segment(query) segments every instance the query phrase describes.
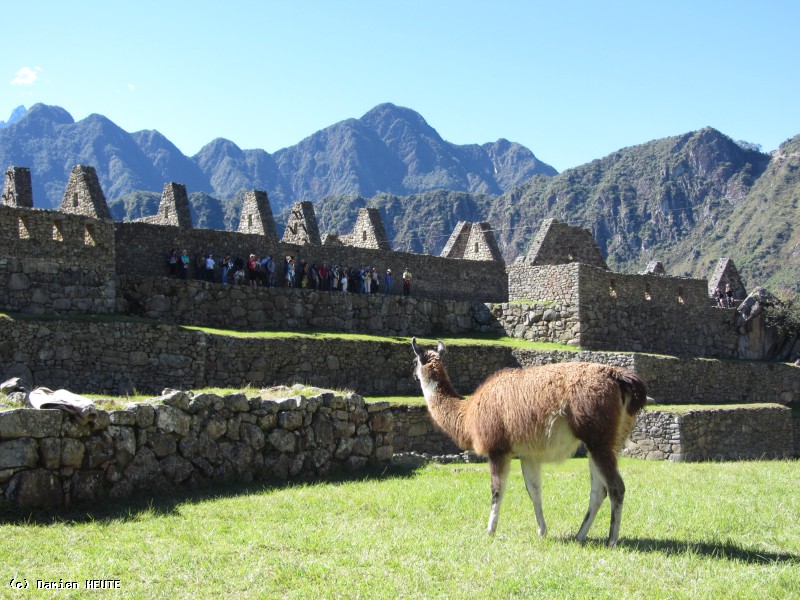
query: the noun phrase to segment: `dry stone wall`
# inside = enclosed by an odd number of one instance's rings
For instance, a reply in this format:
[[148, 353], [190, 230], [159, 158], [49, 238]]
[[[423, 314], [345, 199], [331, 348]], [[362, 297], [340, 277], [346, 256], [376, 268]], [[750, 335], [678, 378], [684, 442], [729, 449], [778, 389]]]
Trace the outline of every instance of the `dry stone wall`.
[[[119, 393], [141, 392], [155, 393], [167, 386], [193, 390], [208, 387], [266, 387], [278, 384], [301, 382], [332, 389], [350, 389], [369, 395], [420, 394], [418, 383], [412, 379], [412, 353], [408, 343], [351, 341], [332, 337], [237, 337], [210, 334], [174, 325], [131, 322], [104, 323], [91, 320], [76, 322], [0, 318], [0, 375], [28, 373], [32, 384], [54, 388], [62, 387], [78, 392]], [[497, 346], [449, 346], [445, 361], [456, 390], [468, 394], [489, 375], [502, 368], [570, 361], [589, 361], [622, 366], [637, 372], [648, 385], [648, 394], [660, 403], [680, 403], [771, 402], [787, 404], [800, 396], [800, 369], [790, 364], [663, 357], [634, 353], [595, 351], [547, 351]]]
[[[349, 267], [375, 266], [381, 275], [390, 268], [394, 275], [393, 294], [402, 294], [401, 275], [405, 268], [409, 268], [413, 276], [411, 296], [486, 302], [504, 301], [507, 296], [507, 279], [502, 263], [483, 261], [468, 261], [466, 268], [463, 261], [423, 255], [347, 246], [297, 245], [282, 243], [274, 246], [265, 236], [212, 230], [188, 229], [139, 223], [115, 223], [116, 247], [116, 273], [122, 275], [156, 276], [168, 274], [164, 256], [170, 249], [187, 250], [192, 258], [199, 254], [211, 253], [218, 259], [227, 255], [247, 257], [252, 253], [258, 256], [272, 255], [280, 266], [287, 256], [294, 256], [297, 263]], [[220, 272], [218, 266], [214, 273], [215, 281], [220, 282]], [[193, 270], [188, 277], [196, 275]]]
[[642, 411], [624, 451], [624, 455], [654, 460], [688, 461], [782, 459], [800, 455], [800, 448], [793, 444], [792, 434], [793, 422], [789, 408], [769, 405], [761, 407], [710, 409], [691, 411], [684, 414], [671, 413], [668, 409]]
[[483, 329], [490, 330], [488, 325], [492, 317], [484, 303], [461, 300], [438, 300], [382, 294], [360, 294], [285, 288], [272, 288], [214, 284], [197, 281], [177, 281], [173, 279], [132, 276], [120, 276], [117, 285], [120, 312], [183, 324], [249, 330], [270, 329], [291, 330], [317, 328], [392, 336], [453, 335]]
[[28, 507], [63, 506], [128, 496], [140, 490], [161, 492], [186, 486], [195, 487], [218, 481], [284, 480], [314, 478], [341, 471], [357, 471], [372, 463], [392, 460], [392, 415], [386, 403], [365, 404], [362, 398], [354, 394], [343, 396], [327, 392], [309, 396], [298, 395], [278, 401], [236, 394], [225, 396], [175, 391], [155, 399], [152, 403], [133, 404], [128, 409], [109, 412], [100, 411], [97, 420], [83, 425], [62, 411], [25, 409], [0, 412], [0, 504], [9, 503]]
[[[508, 268], [509, 301], [508, 318], [495, 314], [507, 332], [517, 331], [520, 336], [533, 340], [542, 333], [549, 339], [575, 344], [587, 349], [616, 350], [725, 358], [737, 358], [739, 337], [734, 324], [735, 310], [714, 307], [708, 298], [706, 280], [645, 275], [625, 275], [582, 264], [557, 265], [534, 267], [520, 262]], [[561, 322], [553, 335], [552, 329], [538, 325], [537, 308], [532, 314], [523, 316], [526, 309], [513, 306], [517, 304], [536, 306], [545, 302], [552, 302], [551, 322]]]
[[6, 310], [34, 313], [109, 313], [116, 311], [116, 298], [113, 226], [111, 222], [55, 211], [12, 207], [0, 205], [0, 306]]
[[800, 368], [788, 363], [766, 363], [754, 361], [701, 359], [680, 359], [675, 357], [638, 354], [631, 354], [634, 358], [633, 370], [648, 384], [648, 393], [659, 404], [707, 404], [772, 402], [786, 405], [795, 401], [800, 395]]

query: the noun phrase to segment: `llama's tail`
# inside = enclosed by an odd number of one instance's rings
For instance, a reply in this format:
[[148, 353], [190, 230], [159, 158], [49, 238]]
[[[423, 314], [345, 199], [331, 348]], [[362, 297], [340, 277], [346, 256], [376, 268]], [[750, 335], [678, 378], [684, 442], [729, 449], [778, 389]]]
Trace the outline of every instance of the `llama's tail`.
[[646, 388], [644, 383], [635, 373], [621, 369], [614, 369], [613, 377], [620, 386], [622, 393], [623, 404], [629, 415], [633, 416], [643, 409], [647, 402]]

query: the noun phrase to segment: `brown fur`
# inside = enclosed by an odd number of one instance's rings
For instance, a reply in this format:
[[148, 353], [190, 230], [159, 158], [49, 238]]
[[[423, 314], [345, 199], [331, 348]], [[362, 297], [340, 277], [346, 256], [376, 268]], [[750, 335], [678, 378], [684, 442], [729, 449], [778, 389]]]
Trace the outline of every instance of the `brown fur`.
[[[489, 456], [492, 475], [493, 507], [496, 499], [498, 511], [508, 469], [507, 463], [512, 453], [535, 464], [571, 457], [580, 440], [586, 446], [603, 482], [602, 493], [610, 493], [613, 506], [620, 505], [614, 516], [619, 520], [624, 487], [616, 466], [616, 457], [632, 429], [636, 415], [646, 403], [645, 385], [636, 375], [621, 368], [593, 363], [560, 363], [521, 369], [506, 369], [491, 375], [468, 400], [455, 393], [442, 362], [444, 346], [440, 343], [437, 351], [423, 352], [414, 339], [412, 343], [417, 357], [417, 372], [419, 376], [432, 418], [462, 449], [472, 449], [480, 455]], [[612, 515], [612, 532], [609, 539], [611, 546], [615, 541]], [[586, 515], [590, 525], [596, 511]], [[562, 431], [565, 424], [570, 433]]]

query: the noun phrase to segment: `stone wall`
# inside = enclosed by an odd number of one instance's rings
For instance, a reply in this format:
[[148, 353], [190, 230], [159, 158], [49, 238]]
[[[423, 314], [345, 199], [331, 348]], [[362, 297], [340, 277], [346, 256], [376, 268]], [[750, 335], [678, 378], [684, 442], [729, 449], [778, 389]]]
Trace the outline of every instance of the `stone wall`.
[[440, 429], [433, 422], [426, 406], [422, 405], [397, 405], [390, 408], [393, 416], [393, 445], [395, 453], [412, 452], [420, 454], [429, 454], [434, 456], [457, 454], [461, 452], [457, 445]]
[[[115, 223], [116, 247], [116, 272], [121, 275], [155, 276], [167, 274], [164, 256], [171, 248], [188, 250], [190, 256], [211, 253], [218, 258], [228, 254], [246, 257], [253, 253], [260, 257], [269, 254], [281, 265], [286, 256], [294, 256], [298, 263], [302, 261], [319, 266], [323, 264], [353, 267], [374, 266], [382, 276], [389, 267], [395, 275], [393, 293], [402, 294], [401, 274], [407, 266], [413, 274], [412, 295], [421, 297], [479, 301], [486, 302], [506, 301], [507, 295], [507, 278], [502, 263], [483, 261], [469, 261], [466, 268], [464, 261], [431, 256], [348, 246], [297, 245], [281, 243], [276, 246], [263, 236], [213, 230], [189, 229], [140, 223]], [[220, 271], [215, 271], [215, 281], [220, 281]]]
[[[798, 428], [800, 419], [792, 419], [789, 409], [776, 405], [766, 405], [762, 407], [737, 407], [697, 410], [683, 414], [672, 412], [666, 407], [645, 410], [640, 413], [622, 455], [651, 460], [691, 461], [761, 459], [776, 459], [800, 456], [800, 444], [792, 435], [792, 430]], [[433, 423], [426, 406], [393, 406], [394, 425], [393, 434], [395, 452], [412, 452], [437, 456], [457, 454], [461, 451], [444, 432]]]
[[578, 277], [580, 302], [581, 346], [596, 349], [624, 349], [633, 351], [726, 358], [737, 357], [738, 336], [734, 324], [734, 310], [713, 307], [707, 296], [707, 284], [705, 280], [647, 275], [623, 275], [580, 264]]
[[671, 413], [668, 409], [642, 411], [624, 451], [624, 455], [656, 460], [689, 461], [760, 459], [781, 459], [799, 455], [797, 446], [793, 444], [791, 410], [781, 406], [769, 406], [695, 410], [682, 414]]
[[[302, 382], [330, 389], [348, 389], [371, 395], [419, 394], [419, 384], [412, 377], [412, 351], [409, 344], [390, 341], [369, 343], [339, 339], [333, 337], [245, 338], [211, 334], [168, 324], [153, 325], [134, 322], [70, 322], [0, 319], [0, 372], [4, 375], [29, 373], [30, 384], [88, 393], [155, 393], [164, 388], [199, 389], [207, 387], [267, 387], [278, 384]], [[458, 390], [471, 391], [493, 371], [519, 365], [508, 348], [451, 346], [448, 357], [451, 378]]]
[[6, 310], [36, 313], [112, 313], [117, 305], [114, 273], [115, 257], [113, 226], [111, 222], [56, 211], [21, 208], [0, 205], [0, 307]]
[[[366, 395], [420, 395], [419, 384], [411, 377], [413, 354], [408, 343], [389, 340], [377, 342], [353, 341], [328, 337], [238, 337], [210, 334], [174, 325], [131, 322], [103, 323], [91, 318], [84, 322], [0, 318], [0, 375], [29, 373], [33, 384], [54, 388], [63, 387], [77, 392], [120, 393], [140, 392], [155, 393], [167, 386], [198, 390], [205, 387], [266, 387], [278, 384], [301, 382], [332, 389], [350, 389]], [[449, 344], [445, 362], [454, 385], [460, 393], [470, 393], [489, 375], [503, 368], [569, 361], [589, 361], [622, 366], [638, 373], [648, 385], [648, 394], [661, 403], [790, 402], [800, 396], [800, 369], [790, 364], [674, 358], [622, 352], [586, 351], [550, 351], [482, 345], [474, 346]]]
[[800, 368], [789, 363], [770, 363], [755, 361], [702, 359], [681, 359], [674, 357], [637, 354], [632, 355], [634, 359], [633, 369], [648, 384], [648, 393], [658, 404], [708, 404], [772, 402], [787, 405], [800, 397]]
[[[556, 315], [551, 314], [552, 319], [561, 322], [561, 336], [553, 336], [548, 329], [547, 335], [588, 349], [605, 350], [623, 350], [681, 355], [733, 358], [738, 356], [738, 336], [734, 323], [734, 310], [714, 307], [707, 297], [707, 284], [705, 280], [647, 275], [625, 275], [582, 264], [555, 265], [538, 267], [519, 262], [508, 269], [509, 300], [523, 304], [551, 302]], [[520, 327], [520, 323], [532, 322], [533, 316], [518, 318], [512, 326], [528, 339], [535, 339], [536, 328]]]
[[438, 300], [382, 294], [360, 294], [285, 288], [272, 288], [211, 284], [199, 281], [179, 281], [167, 278], [142, 277], [129, 275], [118, 277], [119, 312], [183, 324], [249, 330], [271, 329], [290, 330], [317, 328], [391, 336], [453, 335], [490, 328], [491, 314], [484, 303], [461, 300]]
[[566, 303], [545, 301], [539, 302], [521, 302], [489, 305], [490, 318], [486, 324], [476, 323], [476, 331], [492, 331], [516, 338], [539, 342], [551, 342], [579, 346], [581, 329], [577, 306]]
[[226, 396], [172, 392], [149, 403], [137, 403], [125, 410], [99, 413], [97, 420], [83, 425], [62, 411], [25, 409], [0, 412], [0, 502], [26, 506], [60, 506], [96, 501], [105, 497], [125, 497], [139, 490], [162, 491], [185, 486], [195, 487], [218, 481], [284, 480], [313, 478], [344, 470], [359, 470], [371, 463], [392, 460], [392, 416], [386, 403], [367, 404], [357, 395], [338, 396], [328, 392], [306, 397], [299, 395], [281, 400], [269, 400], [237, 394]]

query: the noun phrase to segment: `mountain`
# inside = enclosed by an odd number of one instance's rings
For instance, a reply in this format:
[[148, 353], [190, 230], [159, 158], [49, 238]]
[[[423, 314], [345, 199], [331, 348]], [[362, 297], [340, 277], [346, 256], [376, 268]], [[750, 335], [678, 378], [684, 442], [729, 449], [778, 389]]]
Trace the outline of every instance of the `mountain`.
[[19, 121], [26, 112], [26, 108], [22, 105], [20, 105], [13, 110], [10, 116], [8, 121], [0, 121], [0, 129], [11, 125]]
[[526, 252], [543, 219], [552, 217], [591, 230], [613, 271], [640, 273], [650, 260], [660, 260], [670, 275], [709, 278], [719, 258], [732, 257], [749, 290], [760, 284], [772, 289], [786, 288], [800, 294], [800, 205], [800, 135], [789, 140], [769, 156], [749, 145], [737, 143], [717, 130], [707, 129], [632, 146], [552, 177], [536, 176], [500, 196], [438, 191], [399, 197], [383, 193], [368, 199], [360, 197], [328, 197], [315, 204], [321, 231], [351, 232], [358, 208], [365, 206], [379, 208], [394, 249], [439, 254], [458, 220], [491, 222], [507, 264]]
[[62, 108], [37, 103], [14, 123], [0, 129], [0, 159], [4, 164], [31, 167], [35, 206], [45, 208], [59, 205], [72, 167], [77, 163], [94, 166], [109, 201], [137, 192], [159, 192], [169, 180], [185, 184], [189, 192], [203, 192], [225, 201], [245, 190], [256, 189], [267, 190], [274, 212], [280, 212], [298, 200], [316, 200], [329, 195], [354, 195], [371, 196], [382, 192], [405, 195], [438, 189], [500, 194], [535, 174], [555, 175], [556, 171], [523, 146], [504, 140], [482, 145], [457, 145], [447, 142], [414, 111], [390, 104], [379, 105], [359, 119], [344, 120], [272, 155], [261, 149], [243, 150], [232, 141], [219, 138], [208, 143], [193, 157], [184, 156], [175, 145], [160, 133], [152, 130], [127, 133], [102, 115], [92, 115], [77, 122]]

